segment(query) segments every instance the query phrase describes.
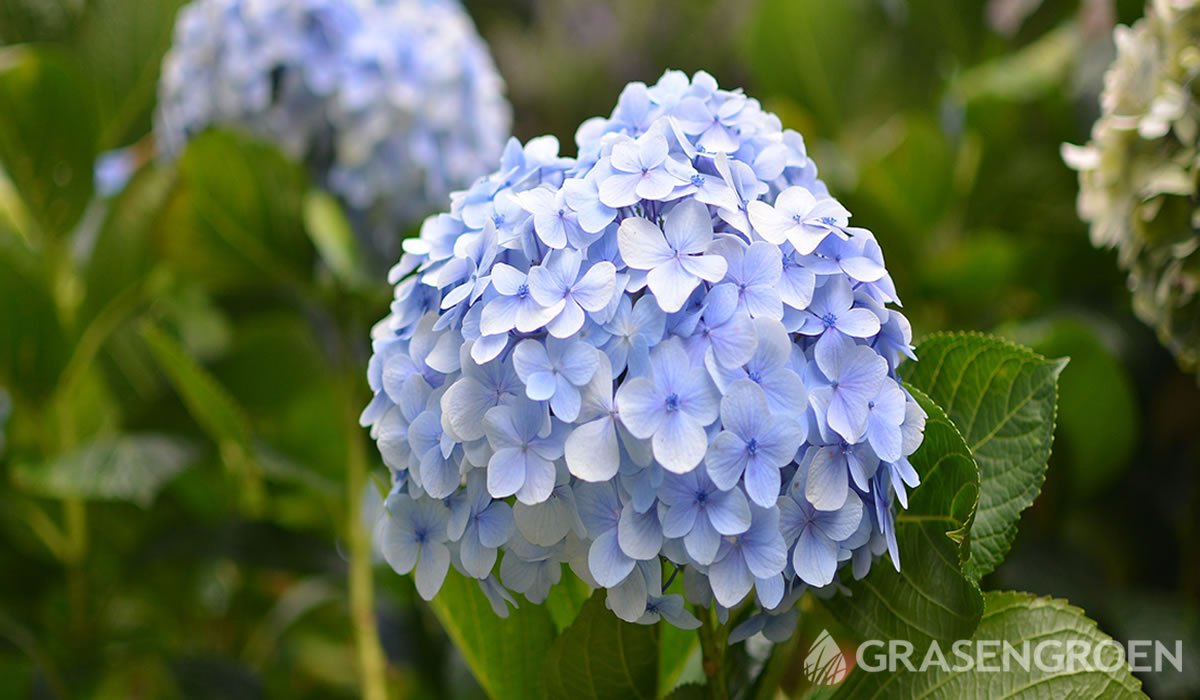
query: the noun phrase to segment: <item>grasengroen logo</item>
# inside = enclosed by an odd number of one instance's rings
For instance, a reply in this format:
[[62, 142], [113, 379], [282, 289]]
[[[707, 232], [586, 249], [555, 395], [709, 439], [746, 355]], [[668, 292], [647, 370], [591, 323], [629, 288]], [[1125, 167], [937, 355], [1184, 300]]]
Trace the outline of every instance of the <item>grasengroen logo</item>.
[[935, 641], [920, 653], [906, 640], [868, 640], [858, 645], [853, 657], [843, 650], [829, 632], [823, 629], [812, 644], [804, 660], [803, 671], [808, 680], [817, 685], [838, 685], [846, 676], [850, 668], [856, 667], [867, 673], [908, 671], [917, 672], [937, 671], [950, 673], [1032, 671], [1048, 674], [1074, 673], [1096, 671], [1111, 672], [1124, 668], [1137, 672], [1160, 672], [1169, 668], [1182, 673], [1184, 656], [1182, 640], [1175, 640], [1169, 644], [1155, 640], [1130, 640], [1123, 643], [1111, 639], [1098, 642], [1085, 639], [1054, 639], [1024, 640], [1015, 644], [1006, 640], [972, 639], [959, 640], [944, 646]]
[[847, 661], [839, 646], [827, 630], [823, 629], [811, 646], [805, 659], [803, 668], [806, 676], [810, 682], [820, 685], [837, 685], [844, 679], [848, 671]]

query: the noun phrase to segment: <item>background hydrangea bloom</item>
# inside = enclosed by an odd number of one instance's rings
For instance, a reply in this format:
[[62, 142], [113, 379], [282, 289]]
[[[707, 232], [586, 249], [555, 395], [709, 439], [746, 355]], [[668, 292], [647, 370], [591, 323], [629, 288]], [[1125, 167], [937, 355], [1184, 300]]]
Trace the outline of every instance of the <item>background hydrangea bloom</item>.
[[278, 145], [291, 156], [308, 164], [320, 183], [340, 197], [379, 250], [393, 256], [400, 228], [439, 207], [453, 189], [462, 188], [494, 166], [509, 132], [510, 110], [503, 96], [503, 82], [466, 12], [453, 0], [195, 0], [178, 13], [173, 46], [164, 60], [155, 129], [159, 149], [168, 154], [178, 153], [192, 136], [212, 125], [240, 129]]
[[1093, 125], [1091, 142], [1082, 147], [1065, 144], [1062, 152], [1067, 163], [1079, 172], [1078, 214], [1090, 224], [1093, 244], [1117, 249], [1121, 266], [1128, 271], [1135, 313], [1156, 330], [1160, 339], [1188, 369], [1200, 360], [1200, 209], [1196, 205], [1200, 172], [1200, 109], [1196, 81], [1200, 74], [1200, 3], [1195, 0], [1153, 0], [1145, 17], [1130, 27], [1116, 27], [1117, 58], [1106, 75], [1099, 120]]
[[[400, 573], [414, 568], [414, 509], [425, 523], [442, 506], [455, 513], [445, 534], [454, 567], [477, 580], [500, 611], [509, 590], [541, 602], [567, 563], [587, 583], [608, 588], [608, 606], [625, 621], [695, 626], [679, 595], [665, 591], [682, 571], [691, 603], [732, 607], [749, 598], [786, 628], [795, 620], [787, 611], [807, 586], [834, 587], [839, 576], [861, 576], [894, 539], [892, 501], [920, 481], [906, 458], [920, 445], [924, 415], [899, 382], [895, 368], [911, 353], [909, 323], [887, 304], [897, 300], [878, 245], [867, 230], [848, 227], [849, 212], [827, 194], [797, 135], [739, 91], [722, 91], [710, 75], [667, 72], [655, 86], [630, 84], [609, 119], [593, 118], [578, 128], [578, 158], [560, 157], [552, 137], [507, 145], [499, 170], [452, 197], [450, 212], [430, 219], [392, 272], [396, 289], [390, 315], [376, 326], [369, 379], [376, 396], [361, 418], [379, 443], [394, 480], [378, 530], [404, 546], [395, 558]], [[446, 463], [457, 464], [458, 489], [445, 494]], [[432, 596], [428, 578], [441, 571], [417, 565], [423, 596]], [[442, 431], [428, 431], [423, 423], [439, 414]], [[503, 551], [497, 584], [492, 552]], [[487, 514], [473, 529], [461, 520]], [[517, 527], [506, 529], [511, 506]]]

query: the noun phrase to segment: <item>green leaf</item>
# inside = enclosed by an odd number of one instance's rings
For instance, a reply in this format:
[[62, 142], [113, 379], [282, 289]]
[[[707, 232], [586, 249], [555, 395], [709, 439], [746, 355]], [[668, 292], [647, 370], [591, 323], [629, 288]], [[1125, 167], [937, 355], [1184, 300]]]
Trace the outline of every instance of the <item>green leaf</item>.
[[687, 683], [677, 687], [665, 696], [668, 700], [708, 700], [710, 695], [706, 686], [696, 683]]
[[210, 130], [193, 139], [178, 161], [179, 183], [168, 213], [168, 221], [158, 242], [176, 270], [212, 289], [237, 289], [302, 285], [310, 277], [316, 254], [305, 233], [302, 218], [303, 196], [308, 190], [308, 178], [302, 167], [286, 159], [276, 148], [239, 134]]
[[476, 580], [467, 578], [451, 569], [440, 592], [430, 604], [446, 631], [466, 660], [473, 674], [491, 698], [499, 700], [535, 698], [541, 695], [542, 676], [547, 672], [547, 654], [554, 640], [554, 625], [545, 607], [524, 602], [519, 608], [509, 610], [507, 619], [496, 616]]
[[[1029, 670], [1023, 670], [1017, 662], [1010, 662], [1008, 671], [987, 673], [978, 669], [953, 671], [959, 660], [949, 649], [942, 649], [949, 669], [942, 670], [937, 663], [924, 672], [911, 672], [901, 667], [895, 672], [866, 672], [858, 667], [837, 691], [836, 698], [867, 698], [890, 697], [923, 698], [1102, 698], [1109, 700], [1147, 697], [1141, 692], [1140, 683], [1122, 663], [1122, 649], [1113, 643], [1100, 648], [1098, 668], [1087, 668], [1088, 664], [1079, 664], [1074, 668], [1054, 669], [1054, 654], [1063, 654], [1068, 644], [1086, 643], [1092, 649], [1103, 642], [1112, 641], [1081, 610], [1059, 600], [1012, 592], [989, 592], [985, 597], [985, 610], [974, 639], [1010, 643], [1020, 652], [1023, 643], [1029, 642], [1032, 656], [1040, 644], [1053, 643], [1045, 647], [1043, 668], [1031, 662]], [[986, 663], [998, 666], [1003, 662], [998, 658]], [[922, 657], [914, 656], [914, 664], [919, 668]]]
[[1075, 22], [1068, 22], [1044, 34], [1019, 50], [1007, 53], [964, 71], [950, 82], [949, 91], [955, 99], [964, 102], [982, 99], [991, 99], [1007, 102], [1030, 101], [1061, 89], [1071, 72], [1077, 69], [1084, 36]]
[[998, 338], [972, 333], [929, 335], [917, 348], [918, 361], [909, 371], [908, 382], [925, 392], [942, 407], [960, 429], [981, 471], [979, 511], [971, 528], [972, 551], [970, 573], [977, 579], [994, 570], [1004, 559], [1015, 536], [1019, 516], [1036, 498], [1044, 481], [1055, 425], [1058, 378], [1067, 360], [1049, 360], [1029, 350]]
[[57, 308], [41, 259], [18, 238], [0, 229], [0, 330], [0, 384], [12, 390], [15, 399], [43, 399], [51, 393], [66, 362], [70, 347], [57, 313]]
[[935, 641], [948, 642], [969, 637], [978, 625], [983, 603], [978, 585], [965, 572], [971, 552], [967, 534], [974, 519], [979, 490], [979, 471], [961, 435], [945, 413], [918, 389], [911, 392], [928, 415], [924, 441], [911, 460], [923, 483], [910, 494], [909, 509], [897, 512], [896, 529], [901, 568], [898, 572], [887, 559], [875, 562], [865, 579], [847, 581], [851, 596], [836, 596], [823, 602], [839, 622], [860, 639], [908, 640], [919, 652]]
[[661, 693], [675, 686], [681, 679], [693, 661], [699, 666], [700, 640], [696, 631], [681, 629], [669, 624], [663, 623], [657, 626], [660, 635], [659, 654], [658, 688]]
[[657, 688], [659, 631], [657, 625], [638, 625], [622, 621], [604, 606], [606, 591], [597, 591], [592, 595], [575, 621], [555, 642], [542, 666], [547, 698], [577, 700], [584, 698], [655, 698]]
[[[1058, 430], [1059, 444], [1064, 448], [1056, 452], [1056, 464], [1064, 462], [1070, 473], [1072, 488], [1083, 494], [1094, 494], [1106, 487], [1122, 474], [1137, 443], [1140, 420], [1133, 383], [1128, 371], [1109, 346], [1116, 343], [1104, 341], [1106, 335], [1112, 340], [1120, 337], [1116, 329], [1106, 329], [1085, 318], [1065, 317], [1048, 322], [1034, 323], [1006, 329], [1012, 338], [1047, 356], [1070, 356], [1072, 362], [1063, 372], [1059, 381]], [[1096, 387], [1103, 387], [1103, 400], [1097, 400]]]
[[88, 73], [88, 85], [94, 94], [102, 128], [100, 142], [102, 150], [111, 149], [133, 141], [151, 130], [151, 114], [155, 101], [162, 58], [170, 44], [176, 10], [185, 3], [181, 0], [160, 0], [136, 3], [125, 0], [91, 0], [86, 4], [76, 43], [80, 58]]
[[360, 287], [367, 282], [362, 270], [361, 254], [351, 225], [336, 199], [324, 191], [313, 189], [305, 197], [303, 210], [305, 229], [324, 262], [339, 282], [350, 288]]
[[187, 354], [179, 342], [151, 323], [146, 322], [141, 325], [141, 334], [158, 364], [170, 381], [199, 425], [220, 445], [233, 444], [244, 448], [250, 444], [250, 430], [247, 419], [240, 408], [223, 388], [214, 380], [210, 374]]
[[173, 184], [173, 172], [152, 164], [136, 173], [126, 187], [111, 203], [100, 228], [90, 254], [84, 264], [85, 297], [82, 312], [84, 318], [92, 318], [98, 314], [122, 293], [143, 284], [157, 260], [152, 237], [162, 224], [164, 212]]
[[20, 465], [12, 473], [18, 487], [39, 495], [58, 498], [129, 501], [148, 508], [161, 489], [193, 460], [196, 452], [191, 446], [177, 439], [159, 435], [143, 434], [100, 438], [73, 452], [41, 465]]
[[93, 165], [97, 150], [95, 109], [85, 88], [86, 84], [78, 67], [66, 54], [47, 47], [16, 46], [0, 50], [0, 102], [4, 111], [0, 124], [0, 167], [12, 182], [28, 213], [38, 225], [44, 237], [61, 237], [68, 233], [81, 216], [92, 194], [93, 182]]
[[569, 569], [563, 573], [561, 581], [552, 587], [544, 604], [554, 622], [556, 632], [560, 633], [569, 627], [574, 621], [591, 595], [592, 589]]

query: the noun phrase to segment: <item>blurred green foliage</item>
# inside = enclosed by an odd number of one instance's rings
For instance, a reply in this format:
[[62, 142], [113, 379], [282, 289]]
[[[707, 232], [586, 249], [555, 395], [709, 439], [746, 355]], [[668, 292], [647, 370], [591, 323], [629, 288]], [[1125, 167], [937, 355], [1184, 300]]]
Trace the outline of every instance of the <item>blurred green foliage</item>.
[[[270, 148], [233, 134], [207, 133], [175, 163], [147, 162], [118, 196], [104, 200], [93, 193], [92, 168], [98, 152], [143, 141], [150, 128], [158, 66], [179, 1], [0, 0], [0, 158], [0, 568], [0, 697], [351, 697], [361, 692], [348, 580], [352, 521], [361, 490], [347, 465], [377, 460], [355, 418], [364, 403], [368, 325], [383, 314], [389, 297], [332, 201], [311, 189], [303, 170]], [[570, 152], [575, 125], [611, 106], [625, 81], [652, 81], [667, 67], [710, 70], [725, 84], [740, 84], [803, 135], [829, 186], [879, 238], [918, 336], [945, 328], [996, 330], [1049, 356], [1071, 355], [1060, 384], [1060, 431], [1043, 498], [1027, 513], [1007, 563], [986, 579], [996, 586], [1069, 597], [1119, 636], [1184, 637], [1200, 651], [1200, 526], [1200, 392], [1134, 318], [1113, 254], [1093, 250], [1075, 213], [1076, 178], [1059, 160], [1058, 145], [1086, 139], [1113, 23], [1137, 18], [1141, 2], [945, 2], [941, 0], [760, 0], [753, 2], [468, 2], [508, 81], [521, 137], [554, 132]], [[419, 604], [408, 579], [379, 570], [377, 613], [392, 696], [479, 696], [467, 667], [495, 676], [484, 689], [516, 672], [504, 659], [473, 655], [470, 629], [440, 629], [438, 606]], [[525, 607], [510, 624], [533, 624], [520, 638], [545, 643], [586, 607], [583, 598], [552, 599], [545, 610]], [[1194, 675], [1143, 678], [1155, 698], [1200, 694]], [[688, 637], [658, 677], [687, 678]]]

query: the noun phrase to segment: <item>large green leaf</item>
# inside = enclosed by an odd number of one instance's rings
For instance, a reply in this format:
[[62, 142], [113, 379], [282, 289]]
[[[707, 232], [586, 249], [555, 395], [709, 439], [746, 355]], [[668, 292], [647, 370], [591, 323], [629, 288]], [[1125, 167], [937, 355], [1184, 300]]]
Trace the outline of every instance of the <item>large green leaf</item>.
[[90, 319], [112, 304], [123, 293], [144, 283], [157, 258], [152, 237], [162, 222], [165, 207], [171, 191], [173, 179], [170, 170], [151, 165], [138, 172], [119, 196], [113, 200], [101, 225], [90, 254], [84, 264], [85, 296], [82, 313], [84, 317]]
[[88, 85], [94, 93], [102, 127], [100, 143], [102, 149], [111, 149], [132, 141], [150, 130], [150, 116], [155, 100], [159, 71], [163, 55], [169, 46], [176, 10], [185, 3], [181, 0], [156, 0], [152, 2], [130, 2], [126, 0], [92, 0], [86, 4], [76, 43], [79, 53], [88, 73]]
[[657, 625], [638, 625], [622, 621], [604, 606], [606, 591], [596, 591], [588, 601], [573, 624], [556, 640], [545, 660], [543, 668], [546, 696], [552, 699], [581, 700], [585, 698], [643, 698], [651, 700], [657, 695], [659, 652], [659, 633]]
[[0, 167], [10, 178], [28, 213], [47, 237], [62, 236], [69, 232], [84, 210], [92, 194], [94, 161], [97, 147], [97, 132], [94, 106], [79, 68], [67, 55], [46, 47], [15, 46], [0, 50], [0, 103], [4, 109], [0, 121]]
[[1032, 504], [1043, 484], [1055, 424], [1058, 378], [1067, 360], [1049, 360], [1027, 349], [998, 338], [972, 333], [933, 334], [921, 342], [917, 350], [920, 361], [911, 368], [907, 380], [942, 406], [961, 431], [981, 470], [980, 503], [971, 531], [972, 549], [970, 571], [977, 579], [994, 570], [1006, 556], [1016, 533], [1019, 514]]
[[912, 392], [928, 416], [923, 444], [910, 460], [923, 481], [910, 497], [908, 509], [897, 513], [896, 529], [901, 569], [897, 571], [887, 560], [877, 561], [864, 579], [846, 582], [852, 596], [836, 596], [823, 603], [841, 623], [860, 639], [909, 640], [918, 651], [927, 648], [933, 641], [947, 642], [970, 637], [979, 621], [983, 603], [978, 585], [965, 572], [971, 553], [968, 534], [975, 514], [979, 485], [979, 471], [960, 433], [937, 405], [917, 389]]
[[[1059, 600], [1012, 592], [989, 592], [985, 597], [985, 611], [973, 640], [1009, 644], [1019, 651], [1026, 642], [1030, 645], [1030, 664], [1027, 670], [1013, 660], [1004, 672], [985, 670], [955, 670], [960, 660], [948, 649], [942, 649], [948, 669], [935, 662], [924, 672], [910, 672], [901, 665], [895, 672], [867, 672], [857, 668], [838, 690], [836, 698], [922, 698], [954, 700], [961, 698], [1004, 698], [1008, 699], [1061, 698], [1102, 698], [1109, 700], [1146, 697], [1141, 691], [1139, 682], [1124, 665], [1120, 646], [1109, 643], [1094, 658], [1090, 652], [1102, 643], [1112, 641], [1081, 610]], [[1055, 668], [1055, 654], [1062, 656], [1071, 644], [1087, 644], [1089, 663], [1080, 663], [1071, 668], [1063, 658], [1063, 668]], [[1003, 660], [998, 656], [985, 663], [992, 667], [999, 667]], [[1040, 644], [1043, 651], [1041, 668], [1034, 660]], [[914, 664], [919, 670], [922, 657], [914, 656]], [[985, 647], [977, 647], [979, 656], [985, 653]]]
[[66, 361], [69, 345], [58, 316], [57, 307], [41, 257], [25, 246], [22, 240], [0, 227], [0, 330], [0, 384], [12, 390], [14, 398], [43, 399], [51, 392]]
[[231, 444], [246, 448], [250, 441], [250, 430], [247, 419], [241, 409], [209, 373], [188, 355], [178, 341], [153, 324], [147, 322], [142, 325], [141, 334], [155, 359], [172, 384], [199, 425], [220, 445]]
[[110, 500], [129, 501], [145, 507], [150, 505], [161, 488], [192, 461], [196, 452], [191, 446], [177, 439], [159, 435], [142, 434], [102, 437], [75, 451], [41, 465], [20, 464], [13, 472], [13, 478], [21, 488], [36, 494], [57, 498], [78, 498], [88, 500]]
[[1062, 449], [1056, 456], [1057, 465], [1064, 461], [1070, 472], [1071, 488], [1083, 494], [1094, 494], [1106, 487], [1122, 474], [1138, 441], [1139, 420], [1136, 394], [1129, 371], [1111, 349], [1109, 339], [1121, 338], [1115, 331], [1096, 325], [1088, 318], [1067, 316], [1047, 322], [1037, 322], [1004, 329], [1012, 338], [1047, 356], [1070, 356], [1071, 362], [1059, 379], [1058, 423], [1056, 437]]
[[476, 678], [491, 698], [498, 700], [523, 700], [540, 696], [543, 676], [548, 670], [547, 654], [554, 640], [555, 629], [549, 614], [544, 607], [526, 603], [509, 611], [508, 617], [500, 618], [493, 611], [476, 580], [467, 578], [451, 569], [441, 590], [432, 602], [431, 606], [457, 648], [463, 655]]
[[303, 207], [305, 229], [326, 266], [336, 279], [344, 285], [351, 288], [359, 287], [369, 283], [362, 269], [362, 256], [352, 226], [336, 198], [322, 190], [312, 189], [305, 197]]
[[302, 224], [302, 201], [309, 184], [303, 168], [287, 160], [277, 149], [242, 135], [218, 131], [206, 131], [191, 142], [178, 161], [179, 181], [159, 243], [177, 271], [204, 283], [211, 289], [298, 286], [309, 279], [316, 256]]

